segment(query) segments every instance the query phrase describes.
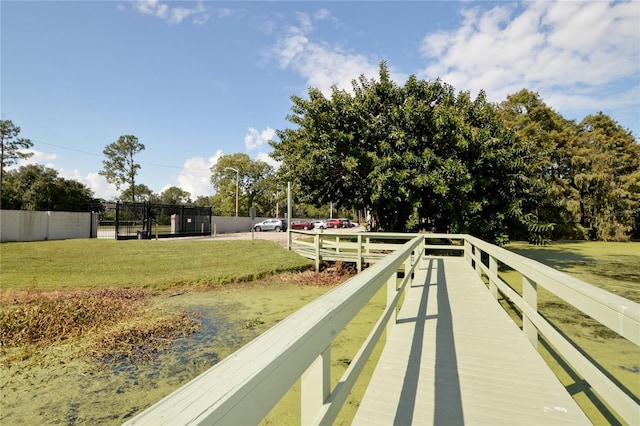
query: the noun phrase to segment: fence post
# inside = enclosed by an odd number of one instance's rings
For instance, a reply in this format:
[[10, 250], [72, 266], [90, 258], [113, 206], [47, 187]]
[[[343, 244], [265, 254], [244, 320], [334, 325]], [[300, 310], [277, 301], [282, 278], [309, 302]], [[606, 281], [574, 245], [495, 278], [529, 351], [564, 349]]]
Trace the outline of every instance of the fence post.
[[320, 234], [315, 234], [314, 237], [315, 258], [315, 268], [316, 272], [320, 272], [320, 261], [321, 263], [320, 254]]
[[362, 235], [358, 235], [357, 238], [357, 271], [359, 274], [362, 270], [362, 265], [363, 261], [362, 256]]
[[[398, 274], [396, 270], [388, 279], [387, 282], [387, 298], [386, 303], [387, 307], [389, 307], [396, 295], [397, 289], [397, 276]], [[397, 307], [394, 312], [390, 317], [386, 328], [387, 336], [387, 340], [391, 331], [395, 325], [397, 318]]]
[[464, 242], [464, 257], [467, 262], [471, 265], [472, 263], [472, 258], [471, 253], [473, 249], [471, 244], [465, 237]]
[[[498, 266], [497, 261], [494, 256], [490, 255], [489, 256], [489, 268], [490, 272], [496, 276], [498, 275]], [[498, 297], [498, 289], [496, 284], [494, 280], [490, 277], [489, 278], [489, 286], [490, 292], [497, 301]]]
[[330, 347], [327, 347], [312, 363], [306, 371], [301, 375], [301, 424], [305, 425], [314, 424], [314, 421], [330, 393], [330, 372], [331, 368], [330, 357]]
[[479, 247], [475, 246], [473, 250], [474, 252], [475, 264], [474, 262], [475, 268], [475, 270], [478, 276], [482, 277], [482, 271], [481, 267], [482, 259], [482, 252], [479, 248]]
[[[534, 281], [523, 275], [522, 278], [522, 294], [525, 303], [531, 307], [534, 312], [537, 312], [537, 283]], [[523, 332], [533, 346], [537, 349], [538, 347], [538, 333], [536, 327], [526, 315], [523, 311]]]

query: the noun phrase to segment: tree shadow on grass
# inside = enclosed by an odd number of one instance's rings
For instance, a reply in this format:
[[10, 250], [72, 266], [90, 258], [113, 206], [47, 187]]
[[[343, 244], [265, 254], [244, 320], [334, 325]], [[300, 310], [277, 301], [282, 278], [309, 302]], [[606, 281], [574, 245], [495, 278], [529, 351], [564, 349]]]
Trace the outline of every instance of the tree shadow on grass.
[[[528, 247], [508, 247], [509, 251], [510, 251], [535, 260], [551, 267], [561, 270], [567, 269], [579, 264], [589, 264], [595, 262], [595, 258], [567, 249], [566, 246], [562, 248], [546, 247], [542, 248], [538, 246], [532, 246]], [[580, 242], [576, 242], [575, 244], [580, 244]]]

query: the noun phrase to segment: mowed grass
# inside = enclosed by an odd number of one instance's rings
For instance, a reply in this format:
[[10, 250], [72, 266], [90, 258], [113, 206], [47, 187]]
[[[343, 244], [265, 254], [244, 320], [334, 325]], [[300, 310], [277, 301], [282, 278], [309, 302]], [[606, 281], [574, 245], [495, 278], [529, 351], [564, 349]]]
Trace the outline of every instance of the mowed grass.
[[552, 267], [605, 290], [636, 302], [640, 303], [640, 242], [608, 242], [573, 241], [569, 242], [554, 242], [546, 246], [535, 246], [522, 242], [512, 243], [505, 247], [514, 252]]
[[310, 266], [311, 262], [294, 253], [284, 249], [274, 242], [263, 240], [239, 241], [207, 240], [127, 240], [123, 241], [90, 239], [11, 243], [0, 244], [0, 287], [3, 292], [10, 290], [52, 290], [114, 287], [118, 288], [137, 287], [161, 289], [187, 285], [204, 286], [254, 280], [273, 273], [306, 269]]

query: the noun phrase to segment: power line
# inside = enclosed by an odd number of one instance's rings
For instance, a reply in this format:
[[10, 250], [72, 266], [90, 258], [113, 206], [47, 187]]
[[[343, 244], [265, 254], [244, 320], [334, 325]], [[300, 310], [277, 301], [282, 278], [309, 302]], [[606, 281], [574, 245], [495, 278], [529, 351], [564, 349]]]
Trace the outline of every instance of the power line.
[[[54, 147], [84, 154], [102, 158], [107, 158], [102, 154], [98, 154], [85, 151], [77, 149], [49, 143], [38, 140], [32, 139], [31, 140], [35, 144], [40, 144]], [[141, 162], [138, 164], [157, 167], [177, 169], [181, 170], [185, 167], [167, 165], [152, 163]], [[210, 170], [208, 169], [189, 168], [189, 172], [197, 171], [210, 172]]]

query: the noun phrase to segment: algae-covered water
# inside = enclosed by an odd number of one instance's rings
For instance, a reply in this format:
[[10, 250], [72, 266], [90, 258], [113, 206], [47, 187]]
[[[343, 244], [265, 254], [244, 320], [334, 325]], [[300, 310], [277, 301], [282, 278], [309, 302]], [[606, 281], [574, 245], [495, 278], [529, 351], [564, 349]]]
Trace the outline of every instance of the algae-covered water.
[[[149, 308], [171, 311], [186, 311], [198, 316], [202, 323], [201, 331], [177, 340], [166, 350], [160, 353], [153, 363], [131, 363], [126, 361], [101, 365], [81, 354], [82, 341], [60, 344], [40, 350], [23, 360], [13, 360], [3, 367], [0, 380], [1, 404], [0, 423], [4, 425], [109, 425], [121, 424], [215, 364], [296, 310], [330, 289], [328, 286], [308, 286], [271, 282], [266, 286], [245, 284], [228, 286], [211, 290], [187, 290], [179, 294], [165, 293], [153, 299]], [[12, 358], [18, 358], [14, 350]]]

